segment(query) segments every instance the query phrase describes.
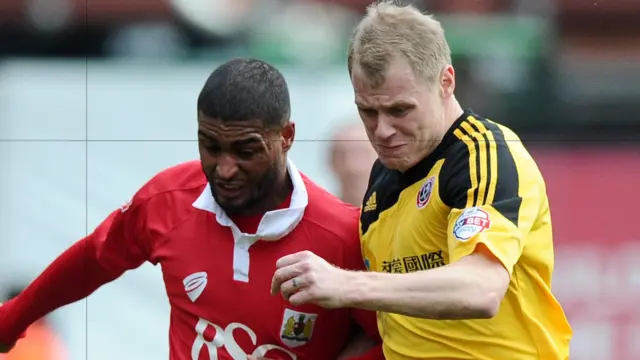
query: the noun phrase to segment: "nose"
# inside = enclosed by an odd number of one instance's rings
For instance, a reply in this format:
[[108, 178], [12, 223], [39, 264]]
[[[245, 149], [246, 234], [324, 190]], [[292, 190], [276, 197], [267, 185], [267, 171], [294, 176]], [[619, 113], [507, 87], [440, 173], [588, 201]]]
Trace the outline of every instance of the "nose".
[[231, 179], [235, 176], [238, 171], [238, 167], [236, 161], [232, 156], [226, 155], [221, 155], [219, 156], [216, 168], [216, 173], [220, 179]]
[[378, 118], [377, 125], [376, 129], [374, 133], [374, 138], [379, 142], [385, 142], [389, 139], [395, 134], [396, 130], [391, 124], [389, 117], [382, 114]]

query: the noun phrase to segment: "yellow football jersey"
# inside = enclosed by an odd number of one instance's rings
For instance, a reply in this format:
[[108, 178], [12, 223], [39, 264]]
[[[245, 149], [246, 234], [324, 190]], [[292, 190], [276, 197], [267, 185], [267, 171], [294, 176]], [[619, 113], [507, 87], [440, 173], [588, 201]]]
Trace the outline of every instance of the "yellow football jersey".
[[466, 112], [455, 123], [432, 154], [411, 169], [403, 173], [385, 168], [378, 162], [374, 165], [362, 208], [360, 227], [364, 261], [371, 271], [401, 273], [427, 270], [450, 264], [474, 252], [476, 245], [482, 243], [499, 259], [512, 276], [508, 290], [496, 316], [492, 319], [454, 320], [441, 321], [421, 319], [390, 313], [378, 312], [378, 323], [384, 343], [385, 357], [390, 360], [424, 359], [533, 360], [564, 360], [569, 358], [569, 344], [572, 332], [563, 310], [550, 291], [554, 260], [550, 213], [544, 180], [536, 164], [517, 136], [506, 127]]

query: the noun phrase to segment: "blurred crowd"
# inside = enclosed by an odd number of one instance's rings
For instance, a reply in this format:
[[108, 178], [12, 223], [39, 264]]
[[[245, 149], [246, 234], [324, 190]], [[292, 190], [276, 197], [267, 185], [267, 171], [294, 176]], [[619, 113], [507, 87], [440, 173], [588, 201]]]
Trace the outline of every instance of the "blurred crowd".
[[[636, 41], [640, 36], [640, 1], [523, 0], [414, 0], [405, 2], [437, 14], [447, 30], [463, 88], [459, 95], [477, 109], [507, 120], [509, 125], [536, 138], [553, 139], [638, 139], [638, 119], [632, 115], [639, 112], [637, 99], [640, 95], [640, 51]], [[0, 56], [16, 56], [147, 59], [166, 61], [170, 59], [223, 58], [238, 55], [250, 55], [279, 63], [305, 64], [313, 69], [344, 61], [344, 48], [354, 22], [364, 10], [368, 0], [157, 0], [118, 1], [100, 0], [0, 0]]]
[[[640, 21], [640, 1], [528, 0], [405, 0], [437, 16], [445, 28], [457, 73], [457, 93], [462, 103], [480, 113], [487, 114], [517, 131], [530, 148], [546, 177], [554, 222], [557, 250], [556, 290], [568, 313], [576, 334], [573, 360], [629, 360], [640, 358], [637, 334], [640, 324], [636, 309], [640, 296], [640, 269], [631, 258], [640, 256], [637, 233], [630, 229], [635, 202], [640, 202], [637, 184], [640, 179]], [[46, 99], [56, 91], [42, 90], [47, 82], [64, 83], [50, 64], [86, 62], [85, 77], [79, 83], [111, 80], [116, 86], [100, 92], [114, 99], [78, 100], [78, 114], [104, 117], [104, 111], [90, 109], [101, 101], [108, 104], [114, 128], [122, 112], [145, 115], [147, 103], [163, 104], [164, 100], [146, 94], [156, 90], [153, 70], [126, 66], [164, 63], [176, 67], [177, 78], [169, 78], [177, 94], [202, 85], [190, 80], [192, 63], [214, 68], [217, 62], [236, 56], [255, 56], [291, 70], [292, 95], [295, 114], [310, 115], [314, 100], [326, 106], [336, 97], [350, 96], [349, 88], [338, 94], [327, 78], [346, 77], [346, 46], [353, 26], [370, 0], [0, 0], [0, 143], [0, 175], [29, 155], [11, 148], [11, 134], [58, 110], [60, 115], [50, 122], [71, 121], [65, 106], [53, 109], [61, 100]], [[375, 155], [355, 113], [332, 121], [329, 144], [321, 149], [327, 161], [313, 165], [317, 174], [332, 173], [332, 191], [348, 202], [360, 206]], [[63, 360], [72, 358], [48, 318], [30, 328], [27, 339], [10, 355], [0, 359]], [[310, 160], [319, 150], [301, 142], [296, 157]], [[193, 95], [176, 94], [172, 108], [196, 104]], [[44, 64], [36, 74], [19, 66], [34, 59]], [[166, 164], [174, 152], [163, 159], [156, 152], [143, 162]], [[159, 108], [155, 114], [170, 113], [165, 119], [154, 118], [160, 128], [171, 121], [174, 114]], [[29, 176], [11, 172], [11, 184], [24, 184]], [[0, 282], [6, 288], [2, 294], [8, 299], [21, 289]], [[34, 220], [7, 216], [2, 212], [5, 221], [32, 224]], [[0, 223], [2, 237], [12, 237], [8, 223]], [[133, 72], [141, 79], [117, 85]], [[74, 172], [51, 165], [63, 178]], [[47, 253], [39, 264], [46, 264], [59, 249]], [[102, 68], [90, 77], [89, 67], [98, 62]], [[609, 312], [601, 310], [603, 302], [615, 308]], [[133, 164], [118, 174], [137, 171]], [[66, 237], [61, 249], [76, 239]], [[118, 196], [133, 189], [118, 189]], [[42, 269], [32, 265], [31, 275]], [[305, 126], [311, 129], [316, 117]], [[66, 206], [59, 198], [56, 206]], [[113, 91], [122, 88], [126, 95]], [[146, 172], [135, 179], [147, 178]]]

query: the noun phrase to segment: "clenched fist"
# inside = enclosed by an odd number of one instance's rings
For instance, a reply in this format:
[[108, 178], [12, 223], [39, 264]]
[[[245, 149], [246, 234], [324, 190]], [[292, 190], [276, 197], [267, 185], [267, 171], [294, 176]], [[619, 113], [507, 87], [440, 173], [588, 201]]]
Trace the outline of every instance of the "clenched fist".
[[346, 305], [344, 297], [349, 288], [348, 281], [349, 273], [330, 264], [322, 258], [309, 251], [304, 251], [285, 256], [279, 259], [276, 264], [277, 269], [272, 280], [271, 294], [275, 295], [279, 293], [292, 304], [296, 306], [308, 303], [315, 304], [325, 308], [340, 308]]

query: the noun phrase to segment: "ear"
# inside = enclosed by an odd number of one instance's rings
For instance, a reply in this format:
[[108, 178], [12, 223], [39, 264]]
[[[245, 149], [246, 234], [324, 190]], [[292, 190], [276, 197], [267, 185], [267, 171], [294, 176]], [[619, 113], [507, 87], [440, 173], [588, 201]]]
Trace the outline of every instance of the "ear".
[[282, 137], [282, 148], [285, 153], [289, 151], [293, 144], [295, 136], [295, 124], [294, 122], [290, 122], [285, 125], [284, 126], [281, 133]]
[[447, 65], [443, 71], [441, 79], [441, 93], [444, 98], [447, 98], [453, 95], [455, 88], [455, 71], [452, 65]]

